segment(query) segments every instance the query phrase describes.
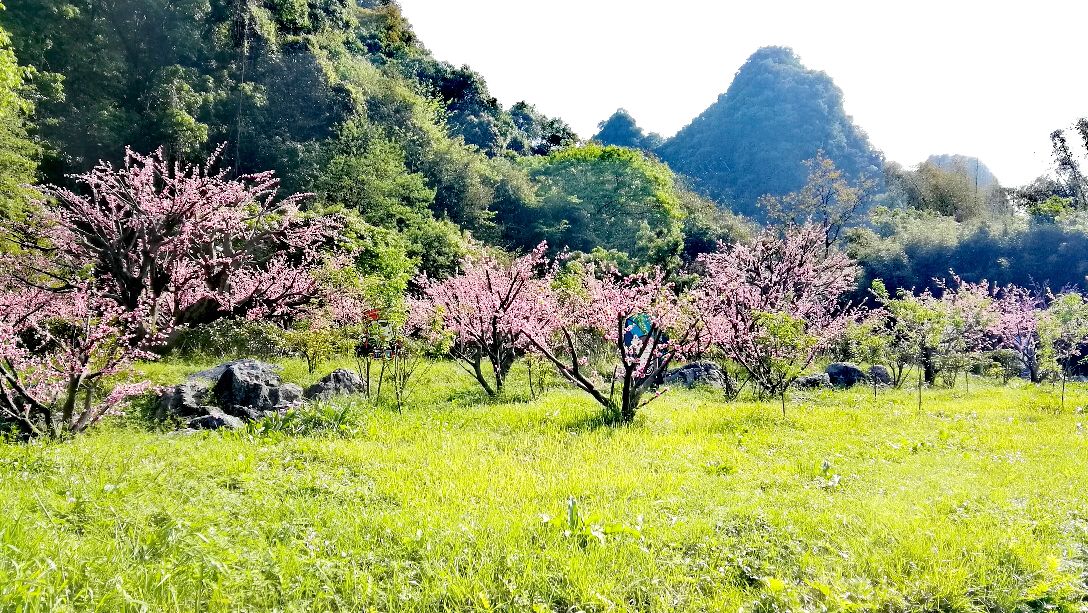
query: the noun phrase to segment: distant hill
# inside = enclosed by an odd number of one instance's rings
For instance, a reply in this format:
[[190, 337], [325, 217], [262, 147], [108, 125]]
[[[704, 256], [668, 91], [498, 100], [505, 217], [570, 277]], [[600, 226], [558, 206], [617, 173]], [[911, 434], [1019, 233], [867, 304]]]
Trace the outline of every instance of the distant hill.
[[645, 150], [650, 151], [661, 145], [664, 140], [659, 134], [655, 133], [646, 134], [627, 110], [620, 108], [612, 116], [598, 125], [599, 131], [591, 140], [606, 146], [611, 145]]
[[873, 148], [867, 136], [843, 110], [843, 93], [826, 73], [806, 68], [791, 49], [783, 47], [765, 47], [754, 53], [739, 70], [725, 94], [687, 126], [657, 149], [657, 154], [675, 170], [694, 179], [698, 188], [720, 202], [728, 202], [736, 212], [761, 217], [755, 202], [763, 194], [785, 194], [804, 185], [806, 174], [802, 162], [815, 156], [821, 150], [852, 178], [862, 174], [880, 178], [883, 161], [882, 154]]
[[932, 155], [925, 161], [945, 171], [958, 172], [967, 176], [973, 182], [977, 181], [978, 188], [984, 191], [994, 187], [999, 187], [1000, 183], [990, 169], [976, 157], [954, 154], [942, 154], [938, 155]]

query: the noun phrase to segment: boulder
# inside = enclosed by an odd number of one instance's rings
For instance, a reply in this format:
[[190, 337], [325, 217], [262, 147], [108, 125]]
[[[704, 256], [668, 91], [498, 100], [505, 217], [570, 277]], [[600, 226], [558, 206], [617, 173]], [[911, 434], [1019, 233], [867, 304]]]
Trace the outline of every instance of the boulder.
[[215, 408], [210, 408], [208, 414], [191, 419], [188, 424], [188, 428], [195, 430], [213, 430], [222, 428], [235, 429], [239, 429], [244, 427], [245, 423], [241, 418], [226, 414]]
[[159, 399], [157, 414], [157, 419], [164, 419], [169, 416], [186, 417], [192, 417], [206, 415], [209, 409], [214, 409], [214, 401], [210, 393], [214, 381], [200, 378], [192, 378], [187, 381], [178, 385], [162, 394]]
[[868, 376], [872, 382], [874, 382], [879, 385], [886, 386], [892, 385], [893, 379], [891, 372], [886, 366], [880, 365], [872, 365], [868, 370]]
[[826, 373], [816, 373], [800, 377], [794, 381], [794, 385], [801, 389], [812, 389], [830, 387], [831, 383], [830, 376]]
[[353, 371], [345, 369], [338, 369], [327, 375], [319, 381], [305, 390], [304, 395], [306, 400], [325, 399], [336, 396], [343, 395], [359, 394], [365, 392], [365, 387], [361, 378]]
[[226, 365], [213, 389], [217, 405], [229, 414], [245, 418], [258, 419], [266, 413], [285, 410], [301, 403], [303, 392], [299, 386], [282, 382], [275, 366], [253, 360], [244, 360]]
[[866, 373], [854, 364], [846, 363], [831, 363], [825, 370], [833, 386], [841, 388], [848, 388], [869, 381]]
[[159, 419], [178, 418], [186, 422], [190, 429], [240, 428], [247, 421], [260, 419], [273, 412], [280, 412], [298, 405], [303, 401], [303, 390], [298, 385], [282, 383], [275, 366], [253, 360], [243, 360], [223, 364], [211, 369], [194, 374], [186, 381], [163, 393], [159, 400], [157, 415]]
[[722, 388], [726, 386], [726, 375], [719, 366], [710, 362], [695, 362], [669, 372], [665, 378], [666, 384], [683, 385], [690, 388], [700, 385], [705, 385]]

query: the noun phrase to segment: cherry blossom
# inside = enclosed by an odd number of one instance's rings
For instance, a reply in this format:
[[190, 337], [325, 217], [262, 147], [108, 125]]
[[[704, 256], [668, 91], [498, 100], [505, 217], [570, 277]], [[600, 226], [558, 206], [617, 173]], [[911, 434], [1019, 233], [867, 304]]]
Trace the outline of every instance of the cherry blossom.
[[1041, 349], [1039, 331], [1039, 321], [1040, 311], [1044, 305], [1044, 300], [1038, 292], [1013, 284], [1001, 289], [995, 304], [996, 316], [989, 329], [990, 333], [997, 336], [1002, 346], [1013, 351], [1028, 372], [1031, 381], [1037, 383], [1042, 380], [1042, 372], [1040, 367]]
[[27, 286], [6, 275], [0, 282], [0, 420], [12, 423], [26, 436], [58, 435], [69, 432], [81, 432], [96, 423], [126, 397], [146, 391], [147, 383], [117, 385], [103, 399], [102, 388], [105, 379], [122, 371], [134, 360], [155, 358], [151, 351], [162, 339], [161, 335], [135, 334], [134, 314], [127, 311], [87, 281], [76, 283], [71, 289], [61, 292]]
[[[523, 320], [522, 334], [528, 341], [532, 349], [551, 362], [566, 379], [593, 397], [620, 422], [632, 422], [638, 409], [659, 396], [660, 392], [644, 402], [644, 394], [662, 383], [670, 365], [697, 353], [701, 340], [702, 327], [689, 302], [667, 283], [661, 270], [627, 276], [620, 275], [615, 271], [587, 267], [569, 284], [541, 292], [537, 297], [532, 319]], [[604, 377], [594, 374], [589, 363], [600, 359], [605, 365]], [[596, 341], [603, 341], [598, 351], [594, 351]]]
[[229, 178], [227, 169], [216, 169], [219, 152], [202, 165], [168, 164], [160, 150], [148, 156], [127, 150], [123, 168], [103, 162], [86, 174], [73, 177], [79, 190], [51, 186], [42, 189], [50, 198], [42, 204], [42, 219], [11, 234], [21, 246], [42, 255], [37, 262], [25, 259], [26, 277], [48, 280], [54, 289], [63, 289], [87, 266], [104, 289], [100, 297], [114, 301], [130, 314], [142, 310], [150, 320], [143, 323], [148, 330], [209, 322], [222, 317], [274, 318], [287, 316], [291, 310], [312, 300], [319, 289], [315, 273], [322, 263], [321, 249], [332, 243], [337, 223], [330, 218], [307, 218], [298, 210], [305, 194], [278, 200], [278, 181], [271, 172]]
[[[501, 391], [517, 355], [526, 346], [527, 338], [523, 333], [529, 326], [547, 326], [547, 320], [539, 317], [537, 312], [542, 304], [541, 297], [550, 282], [545, 257], [547, 246], [542, 243], [530, 253], [505, 263], [487, 253], [466, 259], [459, 274], [440, 281], [422, 277], [417, 280], [424, 298], [409, 302], [410, 322], [420, 330], [428, 328], [424, 321], [437, 319], [441, 329], [450, 336], [450, 355], [469, 370], [489, 395], [496, 395]], [[485, 361], [490, 364], [494, 383], [489, 382], [483, 367]]]
[[844, 296], [854, 285], [859, 268], [846, 255], [825, 248], [823, 229], [812, 225], [789, 227], [782, 236], [775, 230], [767, 229], [750, 243], [723, 247], [716, 253], [705, 255], [699, 260], [705, 274], [695, 291], [694, 301], [707, 327], [707, 340], [726, 357], [743, 367], [763, 392], [769, 395], [782, 395], [789, 386], [832, 341], [840, 337], [860, 313], [858, 309], [842, 303]]

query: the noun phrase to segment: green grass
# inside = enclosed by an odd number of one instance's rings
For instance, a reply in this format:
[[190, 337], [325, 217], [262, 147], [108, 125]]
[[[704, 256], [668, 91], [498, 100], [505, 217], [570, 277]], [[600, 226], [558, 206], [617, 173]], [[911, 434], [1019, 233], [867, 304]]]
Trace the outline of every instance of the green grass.
[[[518, 387], [502, 402], [487, 401], [455, 366], [440, 363], [424, 373], [411, 407], [402, 412], [350, 400], [336, 429], [319, 427], [346, 406], [316, 408], [306, 420], [235, 433], [172, 434], [151, 432], [136, 420], [116, 421], [70, 442], [0, 446], [0, 610], [185, 610], [546, 610], [1085, 611], [1088, 603], [1088, 435], [1083, 429], [1088, 390], [1072, 387], [1063, 413], [1053, 388], [972, 383], [970, 396], [960, 389], [927, 391], [922, 414], [912, 392], [823, 392], [794, 399], [784, 420], [776, 401], [724, 403], [709, 391], [673, 391], [644, 410], [629, 428], [598, 427], [598, 408], [577, 392], [557, 388], [534, 402]], [[147, 367], [148, 374], [164, 384], [204, 365], [162, 364]], [[311, 379], [297, 363], [289, 363], [284, 375], [301, 383]], [[578, 521], [567, 518], [570, 497], [577, 500]]]

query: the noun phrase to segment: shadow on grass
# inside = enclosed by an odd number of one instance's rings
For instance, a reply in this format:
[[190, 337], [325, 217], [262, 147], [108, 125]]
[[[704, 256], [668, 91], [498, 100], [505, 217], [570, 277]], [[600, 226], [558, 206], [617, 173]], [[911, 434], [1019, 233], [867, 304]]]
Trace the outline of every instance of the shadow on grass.
[[495, 396], [489, 396], [480, 386], [457, 389], [446, 395], [439, 402], [460, 406], [496, 406], [516, 404], [525, 404], [534, 401], [527, 392], [505, 390]]
[[797, 424], [792, 416], [782, 417], [777, 407], [767, 404], [745, 404], [745, 410], [730, 414], [717, 414], [708, 417], [705, 412], [678, 426], [677, 431], [683, 433], [698, 433], [729, 434], [744, 433], [756, 430], [787, 428], [795, 428]]

